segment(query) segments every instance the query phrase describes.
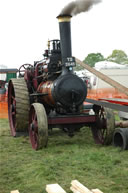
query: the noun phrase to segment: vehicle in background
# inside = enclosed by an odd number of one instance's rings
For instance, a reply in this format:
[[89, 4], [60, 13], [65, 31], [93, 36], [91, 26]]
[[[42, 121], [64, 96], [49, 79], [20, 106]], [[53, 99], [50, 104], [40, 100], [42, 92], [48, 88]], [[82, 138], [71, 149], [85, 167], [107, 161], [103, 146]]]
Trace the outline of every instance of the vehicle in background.
[[[108, 84], [104, 81], [97, 77], [93, 74], [86, 70], [83, 70], [75, 73], [83, 79], [84, 80], [85, 78], [88, 83], [88, 93], [87, 98], [98, 100], [102, 98], [115, 98], [124, 99], [128, 99], [128, 96], [121, 92], [117, 89]], [[121, 65], [111, 62], [104, 61], [96, 63], [94, 68], [102, 73], [106, 75], [112, 79], [118, 82], [122, 85], [126, 87], [128, 87], [128, 65]], [[119, 112], [119, 116], [122, 118], [128, 119], [128, 113], [123, 112]]]
[[0, 102], [2, 101], [6, 101], [7, 97], [8, 85], [9, 80], [12, 78], [16, 78], [17, 76], [18, 69], [12, 68], [8, 69], [10, 68], [6, 68], [8, 67], [4, 65], [0, 65]]

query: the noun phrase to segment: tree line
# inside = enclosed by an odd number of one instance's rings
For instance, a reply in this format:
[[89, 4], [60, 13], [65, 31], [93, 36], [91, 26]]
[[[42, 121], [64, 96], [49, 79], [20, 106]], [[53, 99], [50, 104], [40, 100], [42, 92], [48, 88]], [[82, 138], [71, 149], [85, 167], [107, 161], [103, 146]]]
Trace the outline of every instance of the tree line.
[[[87, 58], [86, 56], [83, 62], [87, 64], [92, 67], [94, 67], [95, 63], [99, 62], [100, 61], [107, 61], [114, 62], [118, 64], [122, 64], [123, 65], [128, 64], [128, 56], [124, 51], [120, 50], [113, 50], [111, 55], [110, 55], [106, 58], [100, 53], [91, 53], [87, 55]], [[80, 70], [84, 68], [82, 67], [78, 65], [77, 65], [75, 70]]]

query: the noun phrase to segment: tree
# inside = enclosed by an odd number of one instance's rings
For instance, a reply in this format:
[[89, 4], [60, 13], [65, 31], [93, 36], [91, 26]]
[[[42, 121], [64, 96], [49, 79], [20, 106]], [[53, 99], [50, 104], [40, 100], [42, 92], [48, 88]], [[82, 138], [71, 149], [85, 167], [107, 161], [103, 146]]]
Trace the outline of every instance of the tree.
[[92, 53], [88, 54], [88, 55], [84, 60], [83, 62], [87, 64], [92, 67], [94, 67], [95, 63], [100, 61], [104, 61], [105, 60], [104, 56], [100, 53]]
[[113, 50], [112, 54], [111, 55], [107, 57], [107, 61], [109, 61], [114, 62], [120, 64], [128, 64], [128, 56], [127, 55], [124, 51], [120, 50]]

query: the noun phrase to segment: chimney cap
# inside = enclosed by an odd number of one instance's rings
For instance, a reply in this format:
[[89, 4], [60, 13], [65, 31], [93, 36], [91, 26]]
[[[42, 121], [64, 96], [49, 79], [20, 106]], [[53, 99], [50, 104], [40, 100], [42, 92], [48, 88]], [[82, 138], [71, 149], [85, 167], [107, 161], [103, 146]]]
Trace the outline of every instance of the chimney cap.
[[70, 22], [70, 20], [72, 16], [67, 14], [61, 14], [57, 16], [57, 18], [59, 21], [60, 22]]

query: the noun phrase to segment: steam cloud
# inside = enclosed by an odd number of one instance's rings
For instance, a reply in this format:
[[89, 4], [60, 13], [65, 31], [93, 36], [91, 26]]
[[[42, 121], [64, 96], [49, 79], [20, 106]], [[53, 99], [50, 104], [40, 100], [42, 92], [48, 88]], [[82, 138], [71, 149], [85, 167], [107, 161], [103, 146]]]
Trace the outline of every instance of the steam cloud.
[[73, 1], [63, 8], [60, 14], [61, 15], [69, 15], [74, 16], [82, 12], [85, 12], [89, 10], [93, 5], [101, 2], [101, 0], [75, 0], [77, 1]]

